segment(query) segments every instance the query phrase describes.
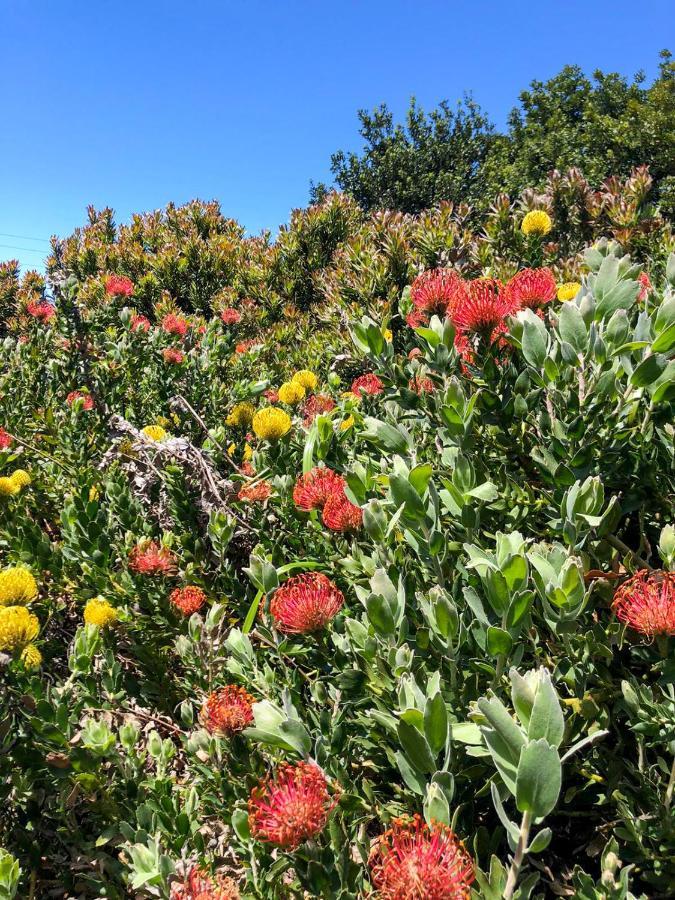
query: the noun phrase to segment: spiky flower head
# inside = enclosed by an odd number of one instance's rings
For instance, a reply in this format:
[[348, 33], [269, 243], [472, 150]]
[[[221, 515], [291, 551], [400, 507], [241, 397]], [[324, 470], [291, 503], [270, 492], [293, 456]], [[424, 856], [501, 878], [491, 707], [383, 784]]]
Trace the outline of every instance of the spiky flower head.
[[0, 609], [0, 650], [13, 651], [21, 648], [30, 643], [37, 637], [39, 630], [39, 622], [36, 616], [30, 613], [25, 606], [5, 606]]
[[342, 533], [354, 532], [360, 528], [362, 524], [363, 514], [361, 508], [350, 501], [345, 494], [336, 492], [329, 496], [324, 506], [322, 518], [325, 525], [332, 531]]
[[330, 396], [322, 394], [313, 394], [305, 402], [302, 409], [303, 419], [303, 424], [307, 427], [311, 424], [318, 415], [330, 412], [334, 409], [336, 405], [334, 400]]
[[409, 389], [419, 395], [426, 393], [432, 393], [435, 389], [434, 382], [429, 377], [420, 375], [418, 374], [409, 380]]
[[38, 302], [40, 301], [30, 300], [26, 306], [26, 312], [33, 318], [42, 323], [47, 323], [53, 319], [56, 315], [56, 309], [51, 303], [44, 301]]
[[43, 658], [41, 652], [34, 644], [30, 643], [22, 650], [20, 658], [23, 663], [26, 670], [31, 671], [38, 669], [41, 666]]
[[87, 411], [93, 410], [94, 404], [93, 399], [89, 393], [78, 390], [73, 390], [67, 396], [66, 401], [68, 405], [72, 407], [77, 401], [81, 401], [81, 408]]
[[334, 583], [324, 574], [316, 572], [309, 572], [290, 578], [275, 591], [270, 602], [270, 613], [278, 630], [285, 633], [303, 634], [322, 630], [335, 616], [344, 605], [344, 596]]
[[139, 314], [133, 314], [131, 320], [130, 327], [132, 332], [145, 333], [149, 333], [151, 326], [151, 322], [146, 316]]
[[230, 737], [234, 734], [241, 731], [254, 722], [253, 709], [254, 698], [244, 689], [235, 685], [228, 685], [208, 695], [201, 714], [201, 720], [204, 726], [209, 732]]
[[183, 616], [189, 616], [201, 609], [207, 601], [206, 593], [200, 588], [196, 586], [184, 586], [186, 587], [177, 588], [172, 591], [169, 598], [171, 605], [179, 611]]
[[108, 295], [129, 297], [133, 294], [134, 286], [132, 281], [128, 277], [112, 274], [107, 277], [105, 284], [105, 290]]
[[638, 275], [638, 280], [640, 287], [638, 295], [638, 302], [643, 302], [648, 297], [649, 293], [653, 290], [653, 286], [649, 277], [648, 273], [643, 271]]
[[434, 823], [429, 827], [418, 814], [411, 819], [394, 819], [391, 828], [380, 837], [370, 855], [369, 864], [372, 882], [379, 900], [467, 900], [470, 896], [470, 886], [474, 879], [474, 864], [469, 854], [450, 828], [444, 824]]
[[343, 477], [329, 468], [318, 465], [298, 478], [293, 491], [293, 500], [297, 507], [304, 510], [322, 509], [329, 497], [335, 493], [344, 494], [345, 481]]
[[249, 402], [239, 402], [233, 407], [226, 419], [226, 424], [231, 426], [242, 427], [250, 427], [255, 413], [255, 408], [253, 404]]
[[498, 280], [487, 278], [480, 278], [469, 282], [464, 296], [451, 313], [451, 320], [457, 329], [466, 334], [478, 334], [485, 337], [490, 338], [498, 327], [503, 326], [505, 317], [511, 313], [513, 309], [509, 300], [504, 293], [502, 284]]
[[11, 567], [0, 571], [0, 606], [28, 605], [38, 597], [38, 586], [35, 578], [29, 570], [23, 567]]
[[532, 269], [528, 268], [520, 271], [509, 280], [504, 289], [505, 296], [508, 303], [513, 311], [526, 308], [536, 311], [552, 301], [556, 296], [557, 288], [555, 278], [550, 268], [542, 268]]
[[637, 631], [648, 636], [663, 635], [675, 635], [675, 573], [664, 571], [649, 571], [645, 569], [638, 572], [619, 587], [613, 598], [612, 607], [618, 619]]
[[175, 336], [184, 337], [188, 330], [189, 324], [186, 319], [173, 313], [168, 313], [162, 318], [161, 327], [164, 332]]
[[581, 284], [577, 282], [568, 282], [558, 285], [557, 292], [557, 299], [564, 302], [574, 300], [581, 288]]
[[285, 411], [275, 407], [266, 407], [255, 413], [252, 422], [252, 428], [257, 437], [263, 440], [275, 441], [287, 434], [291, 427], [291, 418]]
[[194, 865], [182, 881], [174, 882], [171, 886], [170, 900], [240, 900], [240, 892], [234, 880], [227, 876], [217, 874], [212, 876], [204, 870]]
[[278, 392], [280, 402], [293, 406], [300, 402], [305, 396], [305, 388], [300, 382], [290, 381], [281, 385]]
[[241, 320], [241, 315], [235, 308], [229, 307], [222, 310], [220, 317], [223, 324], [229, 326], [238, 324]]
[[521, 230], [526, 236], [533, 235], [543, 236], [549, 233], [552, 228], [552, 220], [548, 213], [542, 210], [532, 210], [525, 215], [521, 224]]
[[300, 384], [304, 388], [309, 391], [315, 390], [318, 384], [318, 378], [316, 374], [309, 370], [298, 370], [292, 377], [292, 381]]
[[261, 503], [269, 499], [272, 491], [271, 486], [267, 481], [262, 480], [250, 485], [245, 485], [239, 490], [238, 499], [243, 502], [254, 503]]
[[253, 836], [259, 840], [273, 844], [286, 850], [294, 850], [307, 840], [316, 836], [324, 829], [329, 815], [336, 803], [336, 799], [330, 795], [325, 777], [316, 765], [301, 761], [298, 765], [282, 764], [274, 775], [262, 781], [251, 793], [248, 806], [249, 814], [249, 823]]
[[6, 476], [2, 476], [0, 479], [0, 496], [13, 496], [20, 492], [21, 487], [13, 478]]
[[175, 348], [165, 348], [162, 352], [163, 358], [166, 363], [173, 365], [180, 365], [185, 359], [185, 354], [181, 351]]
[[2, 427], [0, 427], [0, 450], [5, 450], [9, 448], [13, 443], [13, 439], [11, 435]]
[[129, 555], [129, 566], [131, 570], [140, 574], [169, 576], [174, 574], [177, 568], [176, 555], [167, 547], [162, 546], [152, 540], [146, 540], [133, 547]]
[[432, 315], [446, 317], [464, 291], [464, 281], [455, 270], [446, 268], [427, 270], [417, 277], [411, 286], [410, 295], [418, 317], [413, 319], [417, 328], [422, 322], [421, 313], [425, 314], [425, 318]]
[[161, 425], [151, 424], [141, 428], [141, 433], [151, 440], [158, 442], [164, 440], [167, 436], [167, 432]]
[[378, 376], [373, 373], [368, 373], [356, 378], [353, 382], [351, 388], [351, 393], [360, 398], [362, 394], [377, 395], [382, 393], [384, 389], [384, 385]]
[[86, 625], [93, 625], [102, 628], [107, 627], [118, 621], [118, 611], [107, 600], [99, 596], [88, 601], [85, 606], [83, 618]]
[[29, 472], [24, 469], [17, 469], [11, 474], [10, 478], [18, 485], [20, 489], [26, 487], [32, 483], [32, 478]]

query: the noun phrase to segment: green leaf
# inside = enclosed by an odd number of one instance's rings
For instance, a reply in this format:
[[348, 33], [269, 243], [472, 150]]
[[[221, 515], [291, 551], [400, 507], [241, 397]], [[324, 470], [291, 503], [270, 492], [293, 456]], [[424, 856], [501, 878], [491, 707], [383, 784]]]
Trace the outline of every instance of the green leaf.
[[559, 700], [548, 673], [545, 669], [540, 669], [534, 703], [530, 716], [528, 728], [528, 740], [544, 739], [555, 747], [559, 747], [562, 742], [564, 731], [564, 718]]
[[428, 487], [433, 471], [431, 464], [426, 463], [415, 466], [411, 471], [409, 477], [409, 481], [420, 496], [423, 496]]
[[654, 341], [652, 345], [652, 353], [668, 353], [675, 345], [675, 322], [663, 330]]
[[652, 354], [644, 359], [636, 368], [633, 372], [630, 378], [630, 384], [635, 387], [643, 387], [651, 384], [656, 381], [666, 368], [667, 363], [667, 359], [660, 354]]
[[523, 355], [528, 363], [536, 369], [542, 369], [547, 355], [547, 338], [546, 329], [537, 317], [533, 316], [532, 318], [537, 319], [537, 324], [530, 319], [526, 319], [523, 326], [522, 347]]
[[573, 347], [577, 354], [581, 355], [586, 351], [588, 344], [588, 335], [585, 323], [578, 308], [572, 303], [565, 303], [560, 311], [558, 319], [558, 326], [561, 337]]
[[388, 450], [398, 453], [407, 453], [412, 447], [412, 440], [408, 432], [401, 427], [397, 427], [372, 417], [365, 417], [364, 422], [365, 428], [360, 432], [360, 436], [383, 447]]
[[389, 602], [383, 597], [372, 593], [366, 600], [366, 608], [369, 620], [378, 633], [384, 636], [388, 636], [393, 635], [396, 629], [396, 625]]
[[536, 818], [544, 817], [553, 810], [557, 802], [561, 787], [562, 767], [557, 750], [544, 739], [528, 742], [522, 750], [517, 768], [516, 785], [516, 802], [519, 812], [529, 812]]
[[409, 789], [420, 796], [424, 796], [426, 792], [427, 783], [425, 778], [417, 771], [413, 768], [402, 753], [396, 751], [395, 756], [396, 762], [406, 785]]
[[427, 699], [424, 711], [424, 730], [426, 738], [432, 753], [437, 754], [445, 748], [448, 734], [448, 717], [445, 702], [439, 691], [432, 697]]
[[490, 626], [487, 631], [487, 649], [491, 656], [496, 657], [503, 655], [508, 656], [513, 646], [513, 640], [510, 634], [503, 629], [494, 626]]
[[397, 507], [403, 504], [405, 513], [412, 518], [418, 520], [424, 519], [426, 513], [424, 504], [417, 491], [405, 476], [397, 474], [391, 474], [389, 478], [389, 485], [392, 496]]
[[437, 769], [435, 758], [424, 735], [414, 726], [401, 719], [398, 724], [398, 737], [405, 754], [406, 758], [417, 771], [424, 774], [433, 774]]

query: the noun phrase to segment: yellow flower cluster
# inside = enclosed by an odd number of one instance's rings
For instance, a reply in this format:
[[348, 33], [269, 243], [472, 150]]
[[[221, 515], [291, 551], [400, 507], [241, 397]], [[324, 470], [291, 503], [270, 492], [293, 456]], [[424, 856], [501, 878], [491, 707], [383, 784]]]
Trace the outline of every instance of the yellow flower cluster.
[[340, 423], [340, 431], [346, 431], [355, 425], [355, 421], [354, 416], [350, 415]]
[[37, 582], [32, 574], [28, 569], [21, 567], [11, 567], [0, 572], [0, 608], [15, 605], [26, 605], [35, 600], [38, 594]]
[[141, 431], [141, 433], [151, 440], [158, 442], [164, 440], [167, 436], [166, 430], [160, 425], [146, 425]]
[[24, 647], [36, 638], [39, 630], [39, 623], [36, 616], [28, 612], [25, 606], [7, 606], [0, 609], [0, 650], [12, 651]]
[[245, 443], [243, 454], [243, 458], [246, 462], [252, 460], [253, 456], [253, 449], [249, 443]]
[[318, 383], [318, 378], [316, 374], [309, 370], [300, 370], [293, 375], [291, 381], [300, 385], [307, 390], [314, 391]]
[[301, 401], [305, 395], [305, 388], [300, 382], [290, 381], [281, 385], [278, 392], [279, 400], [288, 405], [295, 405]]
[[39, 649], [32, 643], [26, 646], [23, 650], [20, 657], [26, 669], [30, 671], [37, 669], [42, 665], [42, 655]]
[[549, 233], [552, 228], [552, 221], [550, 216], [544, 210], [532, 210], [526, 214], [522, 222], [521, 227], [522, 232], [526, 235], [538, 235], [543, 236]]
[[117, 621], [118, 617], [117, 611], [108, 601], [101, 597], [97, 597], [88, 601], [85, 607], [84, 614], [84, 621], [86, 625], [93, 625], [102, 628], [112, 624]]
[[275, 407], [265, 407], [257, 412], [253, 418], [252, 424], [253, 430], [258, 438], [272, 441], [277, 440], [285, 435], [291, 429], [291, 417], [284, 411]]
[[25, 469], [17, 469], [9, 476], [0, 477], [0, 495], [7, 496], [12, 496], [19, 493], [22, 489], [30, 484], [32, 480], [30, 475]]
[[226, 424], [231, 426], [244, 427], [250, 426], [255, 412], [255, 407], [249, 402], [242, 402], [235, 405], [226, 418]]
[[581, 284], [577, 282], [568, 282], [559, 285], [557, 291], [557, 298], [561, 301], [568, 301], [574, 299], [581, 288]]

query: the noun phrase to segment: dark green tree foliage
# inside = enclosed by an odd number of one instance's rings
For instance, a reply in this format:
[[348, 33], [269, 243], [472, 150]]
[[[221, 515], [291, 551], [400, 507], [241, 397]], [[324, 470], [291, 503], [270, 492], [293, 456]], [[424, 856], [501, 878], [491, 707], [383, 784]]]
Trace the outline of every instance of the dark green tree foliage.
[[488, 206], [502, 190], [514, 197], [527, 187], [541, 185], [551, 171], [577, 167], [591, 183], [597, 184], [611, 175], [627, 175], [634, 166], [648, 164], [664, 213], [675, 211], [675, 65], [669, 52], [662, 50], [658, 76], [650, 86], [645, 86], [642, 72], [631, 81], [618, 74], [597, 71], [589, 79], [578, 66], [566, 66], [548, 82], [534, 81], [520, 96], [520, 105], [511, 112], [507, 133], [496, 133], [481, 110], [472, 100], [465, 100], [454, 113], [445, 101], [428, 115], [412, 100], [405, 126], [395, 124], [392, 114], [384, 104], [371, 114], [361, 110], [358, 115], [365, 144], [362, 154], [338, 152], [332, 156], [332, 172], [339, 187], [352, 194], [364, 209], [393, 208], [415, 213], [442, 200], [464, 201]]

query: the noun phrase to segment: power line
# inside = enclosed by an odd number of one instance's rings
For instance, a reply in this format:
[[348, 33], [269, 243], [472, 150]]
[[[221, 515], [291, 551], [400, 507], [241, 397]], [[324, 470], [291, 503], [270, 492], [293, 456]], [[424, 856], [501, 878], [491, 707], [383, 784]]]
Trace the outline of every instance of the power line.
[[17, 250], [25, 252], [40, 253], [38, 254], [44, 255], [48, 252], [43, 249], [39, 249], [22, 247], [11, 245], [0, 244], [0, 248], [7, 249]]
[[49, 239], [39, 238], [23, 235], [14, 234], [8, 233], [4, 233], [0, 232], [0, 236], [12, 238], [17, 239], [26, 240], [45, 243], [50, 243]]

